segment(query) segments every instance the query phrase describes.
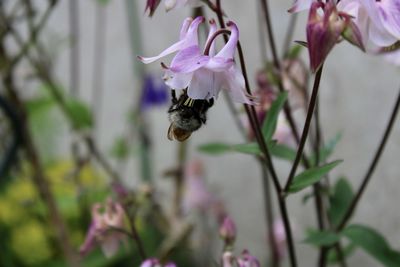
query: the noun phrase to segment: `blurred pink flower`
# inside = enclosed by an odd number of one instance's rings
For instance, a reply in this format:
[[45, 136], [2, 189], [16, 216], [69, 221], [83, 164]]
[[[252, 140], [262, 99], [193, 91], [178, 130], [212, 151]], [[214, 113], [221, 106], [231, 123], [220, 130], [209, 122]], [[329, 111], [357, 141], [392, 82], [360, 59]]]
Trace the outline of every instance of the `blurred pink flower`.
[[283, 111], [281, 111], [278, 116], [277, 125], [277, 126], [272, 139], [277, 141], [278, 144], [283, 144], [288, 146], [295, 147], [295, 140], [290, 127], [288, 121], [287, 121]]
[[286, 241], [286, 235], [284, 225], [282, 220], [277, 218], [273, 224], [273, 234], [274, 236], [275, 246], [277, 250], [278, 255], [277, 255], [279, 260], [281, 260], [285, 257], [287, 248]]
[[219, 233], [221, 237], [227, 245], [232, 245], [234, 242], [236, 238], [236, 226], [233, 220], [230, 216], [225, 216], [225, 217], [219, 229]]
[[200, 16], [193, 20], [189, 18], [185, 20], [181, 29], [180, 40], [162, 52], [157, 56], [148, 58], [138, 57], [143, 63], [147, 64], [155, 61], [169, 54], [177, 52], [169, 67], [164, 64], [165, 72], [164, 79], [166, 84], [171, 88], [176, 90], [187, 89], [188, 96], [193, 99], [209, 99], [218, 97], [221, 88], [225, 88], [236, 102], [252, 104], [251, 99], [245, 91], [245, 82], [242, 74], [236, 66], [233, 58], [235, 53], [239, 37], [239, 31], [235, 23], [229, 21], [227, 25], [231, 31], [230, 38], [224, 47], [217, 53], [215, 47], [215, 39], [211, 39], [217, 29], [214, 19], [210, 21], [210, 31], [206, 43], [209, 48], [209, 53], [205, 55], [205, 51], [201, 52], [198, 40], [198, 28], [200, 24], [204, 22], [204, 18]]
[[147, 259], [139, 266], [142, 267], [176, 267], [176, 265], [174, 263], [170, 262], [164, 265], [161, 264], [158, 259], [154, 258], [149, 258], [151, 259]]
[[[125, 214], [122, 206], [118, 203], [108, 199], [106, 205], [102, 205], [99, 203], [94, 204], [92, 207], [92, 222], [90, 226], [84, 242], [80, 248], [80, 253], [85, 255], [95, 248], [99, 244], [103, 252], [106, 257], [110, 257], [116, 254], [120, 246], [121, 242], [125, 240], [125, 236], [121, 233], [112, 230], [113, 228], [122, 229], [124, 228], [124, 218]], [[100, 211], [103, 207], [105, 210], [103, 213]]]
[[186, 185], [186, 189], [184, 194], [183, 207], [185, 211], [196, 210], [205, 211], [209, 210], [211, 206], [215, 200], [215, 196], [209, 192], [204, 179], [204, 170], [201, 160], [195, 160], [186, 164], [185, 173]]
[[235, 266], [242, 267], [260, 267], [260, 263], [257, 258], [252, 255], [246, 250], [245, 249], [242, 253], [241, 257], [236, 257], [231, 253], [233, 252], [224, 252], [222, 259], [222, 267], [237, 267]]
[[180, 8], [186, 6], [193, 7], [197, 7], [202, 5], [201, 1], [199, 0], [164, 0], [165, 4], [165, 7], [167, 11], [171, 10], [175, 8]]

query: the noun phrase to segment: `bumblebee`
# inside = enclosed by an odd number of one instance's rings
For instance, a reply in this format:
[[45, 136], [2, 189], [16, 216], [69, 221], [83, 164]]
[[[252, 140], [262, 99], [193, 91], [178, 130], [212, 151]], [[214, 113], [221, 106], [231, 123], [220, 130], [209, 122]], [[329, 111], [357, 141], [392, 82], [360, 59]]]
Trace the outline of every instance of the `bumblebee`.
[[167, 135], [169, 140], [173, 140], [175, 139], [181, 142], [189, 138], [193, 132], [197, 130], [204, 124], [205, 124], [207, 119], [206, 114], [209, 108], [213, 106], [214, 100], [212, 99], [208, 100], [200, 99], [194, 99], [190, 98], [187, 94], [187, 90], [185, 88], [181, 95], [177, 99], [175, 90], [171, 90], [172, 103], [168, 111], [170, 124]]

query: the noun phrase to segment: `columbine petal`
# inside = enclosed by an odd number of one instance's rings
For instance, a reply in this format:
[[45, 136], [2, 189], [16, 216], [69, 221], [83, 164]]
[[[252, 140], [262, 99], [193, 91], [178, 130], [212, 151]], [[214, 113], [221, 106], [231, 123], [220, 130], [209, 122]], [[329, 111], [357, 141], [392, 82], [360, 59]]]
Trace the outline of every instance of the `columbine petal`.
[[214, 90], [214, 75], [211, 70], [203, 69], [198, 69], [194, 74], [191, 82], [187, 92], [189, 97], [193, 99], [209, 99], [215, 96], [217, 94]]
[[287, 12], [294, 13], [309, 9], [314, 1], [315, 0], [296, 0], [294, 4]]
[[398, 41], [400, 38], [400, 0], [386, 0], [384, 1], [377, 1], [376, 4], [378, 7], [380, 17], [383, 25], [387, 31], [389, 31]]
[[184, 89], [188, 87], [193, 76], [193, 73], [175, 73], [169, 70], [166, 70], [163, 78], [165, 82], [166, 85], [173, 89], [177, 90]]
[[229, 39], [225, 46], [217, 53], [216, 57], [233, 58], [234, 56], [239, 37], [239, 31], [236, 24], [234, 22], [230, 21], [226, 25], [230, 28], [231, 32]]
[[194, 20], [190, 17], [189, 17], [185, 19], [182, 25], [180, 33], [180, 40], [183, 40], [185, 38], [190, 26], [193, 21]]
[[159, 261], [158, 260], [154, 258], [149, 258], [151, 259], [147, 259], [143, 262], [142, 263], [140, 266], [141, 267], [153, 267], [157, 264], [159, 264]]
[[199, 46], [195, 45], [182, 50], [179, 52], [177, 54], [174, 58], [171, 63], [170, 69], [172, 72], [179, 73], [187, 73], [192, 72], [206, 65], [210, 59], [210, 57], [209, 56], [205, 56], [200, 53]]
[[[207, 38], [206, 43], [207, 45], [210, 42], [212, 37], [217, 30], [217, 26], [215, 20], [213, 20], [213, 19], [209, 21], [210, 25], [209, 33]], [[208, 55], [210, 56], [214, 56], [216, 52], [215, 45], [215, 43], [217, 42], [213, 41], [210, 47]]]
[[190, 26], [185, 37], [185, 43], [183, 49], [191, 46], [198, 45], [198, 28], [200, 24], [204, 22], [205, 18], [201, 16], [197, 16], [199, 17], [196, 17], [190, 25]]
[[260, 263], [257, 258], [252, 255], [246, 250], [245, 249], [242, 253], [242, 256], [239, 260], [238, 258], [238, 263], [239, 267], [260, 267]]
[[138, 59], [144, 63], [144, 64], [148, 64], [158, 60], [159, 59], [168, 55], [176, 52], [184, 48], [185, 42], [187, 40], [182, 40], [172, 45], [163, 51], [158, 55], [153, 57], [146, 57], [138, 56]]
[[229, 70], [223, 73], [224, 77], [224, 85], [228, 91], [233, 100], [240, 103], [253, 104], [254, 104], [251, 100], [250, 102], [249, 96], [245, 91], [245, 83], [244, 78], [242, 74], [239, 69], [235, 66], [232, 66]]
[[110, 234], [104, 238], [101, 243], [101, 249], [105, 257], [109, 258], [113, 256], [117, 253], [120, 246], [120, 239], [113, 235]]
[[227, 70], [234, 65], [234, 60], [231, 58], [225, 59], [227, 58], [214, 57], [210, 59], [204, 67], [210, 70], [217, 72], [225, 71]]

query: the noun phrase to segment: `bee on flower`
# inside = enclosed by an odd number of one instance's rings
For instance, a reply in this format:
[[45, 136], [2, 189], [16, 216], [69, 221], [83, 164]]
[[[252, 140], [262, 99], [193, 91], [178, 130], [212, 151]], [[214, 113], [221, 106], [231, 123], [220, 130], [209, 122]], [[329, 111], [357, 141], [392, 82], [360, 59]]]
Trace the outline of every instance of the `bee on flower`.
[[[230, 32], [230, 36], [228, 42], [217, 52], [215, 43], [216, 36], [223, 32], [218, 32], [216, 24], [214, 20], [209, 21], [210, 27], [208, 37], [205, 45], [203, 49], [200, 48], [198, 37], [198, 32], [200, 24], [204, 23], [205, 19], [200, 16], [194, 19], [190, 18], [185, 19], [181, 28], [179, 41], [167, 48], [157, 56], [153, 57], [138, 57], [143, 63], [148, 64], [158, 60], [172, 53], [177, 53], [168, 67], [165, 63], [161, 63], [164, 70], [164, 80], [167, 86], [171, 87], [172, 105], [168, 112], [171, 124], [168, 133], [168, 138], [183, 141], [190, 137], [193, 132], [199, 129], [202, 125], [206, 123], [206, 114], [209, 108], [213, 105], [214, 101], [218, 96], [221, 89], [226, 89], [234, 101], [247, 104], [253, 104], [253, 98], [245, 92], [245, 83], [243, 75], [235, 63], [234, 57], [239, 37], [239, 32], [238, 28], [234, 22], [227, 22]], [[176, 90], [181, 92], [179, 97], [176, 95]]]

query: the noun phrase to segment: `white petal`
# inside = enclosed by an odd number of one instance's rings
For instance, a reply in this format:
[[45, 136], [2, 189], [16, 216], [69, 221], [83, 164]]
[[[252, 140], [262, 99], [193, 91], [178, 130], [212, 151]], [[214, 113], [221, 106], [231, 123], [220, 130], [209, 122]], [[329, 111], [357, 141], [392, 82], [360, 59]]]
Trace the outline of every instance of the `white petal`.
[[138, 56], [138, 59], [142, 61], [143, 63], [148, 64], [153, 62], [161, 58], [178, 51], [179, 50], [183, 49], [185, 44], [185, 40], [182, 40], [172, 45], [163, 51], [157, 56], [153, 57], [144, 57]]
[[193, 99], [210, 99], [210, 98], [214, 97], [215, 93], [214, 80], [214, 73], [208, 70], [203, 68], [198, 70], [194, 73], [193, 77], [188, 89], [188, 96]]
[[184, 89], [188, 87], [192, 79], [193, 75], [193, 73], [174, 73], [170, 70], [166, 70], [163, 79], [164, 77], [165, 84], [172, 89], [178, 90], [180, 89]]
[[225, 85], [230, 95], [235, 102], [250, 104], [255, 104], [251, 101], [250, 100], [248, 96], [249, 96], [245, 90], [245, 83], [244, 78], [242, 74], [239, 69], [235, 66], [233, 66], [230, 70], [222, 73], [225, 77], [226, 84]]

